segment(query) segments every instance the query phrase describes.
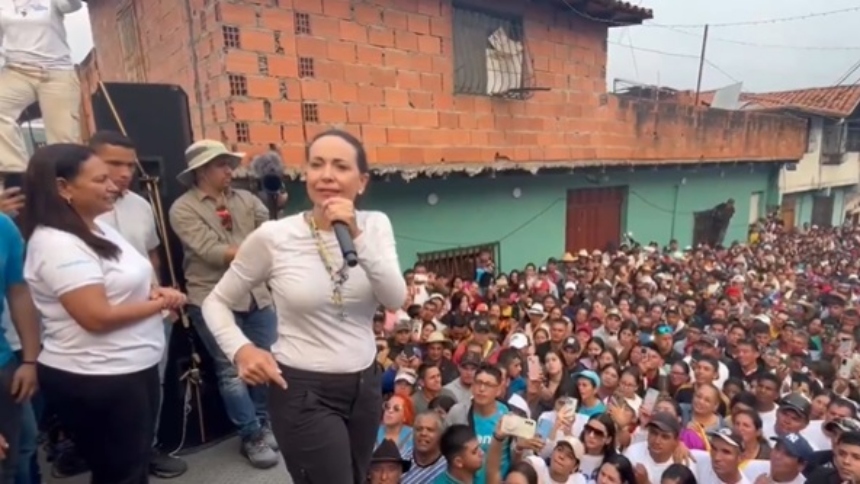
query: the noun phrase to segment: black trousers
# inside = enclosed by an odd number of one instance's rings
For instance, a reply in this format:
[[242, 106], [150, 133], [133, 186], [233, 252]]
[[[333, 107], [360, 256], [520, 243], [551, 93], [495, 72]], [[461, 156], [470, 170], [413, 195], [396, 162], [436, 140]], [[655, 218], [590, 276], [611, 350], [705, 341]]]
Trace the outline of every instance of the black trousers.
[[280, 366], [289, 387], [285, 390], [272, 386], [269, 393], [269, 410], [273, 431], [294, 484], [357, 484], [366, 482], [382, 409], [381, 374], [375, 364], [362, 372], [346, 374], [330, 374], [306, 371]]
[[136, 373], [117, 375], [82, 375], [67, 372], [39, 364], [38, 371], [39, 381], [46, 400], [56, 410], [59, 421], [74, 443], [78, 453], [87, 463], [92, 473], [90, 484], [145, 484], [149, 482], [149, 463], [160, 394], [159, 376], [157, 366]]

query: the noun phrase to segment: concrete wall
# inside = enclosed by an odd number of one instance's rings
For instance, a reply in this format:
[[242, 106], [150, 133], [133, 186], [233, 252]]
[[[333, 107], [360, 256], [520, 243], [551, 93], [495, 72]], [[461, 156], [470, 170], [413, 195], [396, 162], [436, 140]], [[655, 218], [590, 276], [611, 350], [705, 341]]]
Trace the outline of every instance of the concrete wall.
[[860, 182], [860, 153], [855, 152], [845, 153], [842, 164], [836, 165], [824, 165], [820, 164], [821, 156], [823, 119], [814, 116], [809, 122], [809, 142], [806, 152], [796, 165], [794, 170], [783, 169], [780, 174], [780, 189], [782, 193], [796, 193], [832, 187], [852, 186]]
[[[753, 193], [760, 193], [763, 200], [771, 189], [771, 172], [779, 168], [775, 165], [755, 167], [744, 166], [700, 169], [622, 170], [564, 172], [473, 177], [459, 176], [446, 179], [419, 179], [408, 183], [399, 178], [372, 181], [360, 207], [366, 209], [383, 211], [391, 217], [402, 266], [407, 267], [414, 263], [418, 253], [497, 242], [501, 244], [501, 263], [504, 270], [521, 269], [528, 262], [543, 262], [549, 256], [561, 257], [565, 252], [566, 206], [567, 191], [572, 189], [621, 186], [626, 187], [627, 196], [622, 209], [622, 233], [632, 232], [635, 239], [645, 243], [655, 241], [664, 244], [675, 237], [683, 247], [692, 242], [695, 212], [709, 209], [731, 198], [736, 200], [736, 212], [727, 231], [726, 241], [746, 240]], [[293, 213], [310, 208], [302, 183], [296, 181], [290, 185], [290, 200], [288, 212]], [[428, 196], [435, 194], [435, 204], [429, 203]], [[758, 215], [764, 214], [760, 203]], [[519, 196], [512, 195], [517, 187]]]

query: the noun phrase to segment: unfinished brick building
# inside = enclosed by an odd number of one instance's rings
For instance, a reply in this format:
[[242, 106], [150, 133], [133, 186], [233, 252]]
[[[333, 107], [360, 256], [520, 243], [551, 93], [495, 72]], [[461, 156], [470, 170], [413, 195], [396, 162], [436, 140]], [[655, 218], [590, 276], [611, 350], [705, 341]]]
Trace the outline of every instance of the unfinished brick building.
[[[671, 236], [687, 243], [694, 239], [694, 213], [735, 195], [739, 212], [761, 210], [779, 198], [771, 182], [780, 162], [799, 159], [805, 149], [806, 125], [799, 121], [769, 114], [696, 108], [680, 99], [653, 101], [606, 93], [607, 33], [612, 26], [636, 24], [652, 16], [651, 11], [616, 0], [221, 0], [89, 0], [95, 49], [82, 68], [84, 90], [93, 91], [95, 79], [179, 84], [189, 94], [195, 137], [222, 139], [240, 150], [252, 153], [274, 147], [280, 150], [289, 168], [300, 167], [305, 142], [319, 130], [338, 124], [363, 139], [377, 173], [402, 173], [408, 178], [461, 173], [505, 173], [504, 183], [490, 181], [489, 175], [442, 183], [438, 178], [405, 185], [397, 180], [373, 189], [371, 200], [393, 215], [409, 262], [433, 248], [487, 244], [549, 256], [582, 247], [598, 247], [628, 229], [660, 241]], [[504, 217], [481, 216], [467, 222], [484, 233], [443, 244], [432, 235], [455, 229], [447, 220], [463, 206], [442, 203], [452, 198], [468, 203], [468, 195], [495, 196], [483, 183], [503, 187], [494, 200]], [[503, 240], [487, 233], [507, 232], [498, 226], [541, 210], [515, 195], [538, 185], [547, 205], [560, 198], [566, 202], [544, 215], [543, 238], [537, 242], [513, 234]], [[654, 166], [672, 165], [672, 183], [654, 182]], [[579, 207], [609, 207], [596, 221], [581, 219]], [[597, 178], [558, 177], [572, 168], [585, 170]], [[712, 176], [726, 179], [725, 188], [713, 189]], [[743, 233], [742, 226], [730, 228], [730, 237]], [[426, 218], [422, 224], [410, 222], [418, 213]], [[751, 182], [749, 163], [760, 174]], [[643, 198], [666, 209], [649, 209]], [[667, 195], [680, 186], [680, 195]], [[433, 222], [425, 222], [431, 208]]]

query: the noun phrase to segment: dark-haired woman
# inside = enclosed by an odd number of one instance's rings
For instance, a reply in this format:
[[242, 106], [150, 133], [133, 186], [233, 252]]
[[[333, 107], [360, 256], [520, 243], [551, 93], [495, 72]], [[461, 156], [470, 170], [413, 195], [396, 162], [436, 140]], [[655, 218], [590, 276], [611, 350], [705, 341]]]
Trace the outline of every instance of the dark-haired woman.
[[596, 480], [599, 467], [608, 457], [617, 453], [616, 430], [616, 425], [610, 413], [603, 413], [591, 417], [585, 425], [579, 437], [584, 446], [584, 454], [581, 459], [579, 471], [591, 481]]
[[688, 467], [682, 464], [674, 463], [667, 468], [663, 473], [661, 477], [661, 484], [698, 484], [697, 478], [693, 471]]
[[[262, 225], [243, 242], [231, 266], [202, 306], [205, 321], [226, 355], [237, 364], [240, 376], [250, 384], [274, 384], [269, 397], [273, 430], [294, 483], [361, 483], [366, 478], [382, 410], [380, 374], [373, 363], [376, 351], [371, 321], [378, 304], [393, 309], [402, 306], [407, 297], [407, 289], [400, 270], [392, 226], [387, 216], [378, 212], [355, 211], [355, 199], [366, 190], [370, 172], [364, 148], [356, 138], [345, 132], [333, 130], [321, 133], [310, 142], [304, 171], [308, 196], [314, 205], [311, 210]], [[278, 339], [270, 353], [249, 343], [235, 323], [230, 304], [245, 295], [251, 287], [264, 282], [271, 287], [278, 317]], [[332, 227], [334, 222], [346, 223], [357, 250], [358, 266], [346, 267]]]
[[632, 464], [627, 458], [620, 454], [613, 454], [607, 458], [599, 468], [597, 472], [596, 484], [636, 484], [637, 481]]
[[53, 144], [38, 150], [31, 159], [26, 173], [27, 199], [23, 214], [24, 234], [28, 244], [25, 266], [25, 275], [44, 325], [44, 348], [38, 359], [38, 376], [46, 399], [57, 412], [60, 421], [91, 470], [93, 484], [138, 484], [148, 482], [148, 468], [160, 391], [157, 366], [166, 347], [161, 312], [185, 305], [185, 296], [173, 289], [153, 287], [152, 265], [116, 231], [95, 218], [112, 209], [117, 192], [109, 178], [107, 164], [86, 147], [74, 144]]

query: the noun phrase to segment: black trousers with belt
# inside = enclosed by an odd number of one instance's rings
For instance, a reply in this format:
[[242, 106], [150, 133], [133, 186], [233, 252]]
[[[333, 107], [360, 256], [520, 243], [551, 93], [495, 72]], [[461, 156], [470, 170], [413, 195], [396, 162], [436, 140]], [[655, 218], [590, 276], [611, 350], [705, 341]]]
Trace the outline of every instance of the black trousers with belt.
[[273, 431], [290, 474], [295, 484], [357, 484], [366, 482], [371, 458], [382, 412], [381, 373], [375, 364], [358, 373], [332, 374], [307, 371], [281, 366], [282, 373], [289, 386], [286, 390], [272, 387], [269, 394], [269, 410]]
[[91, 484], [145, 484], [149, 482], [149, 464], [160, 395], [159, 375], [157, 366], [136, 373], [115, 375], [84, 375], [67, 372], [39, 364], [38, 373], [41, 388], [45, 398], [56, 411], [59, 421], [74, 443], [78, 453], [87, 463], [92, 473]]

